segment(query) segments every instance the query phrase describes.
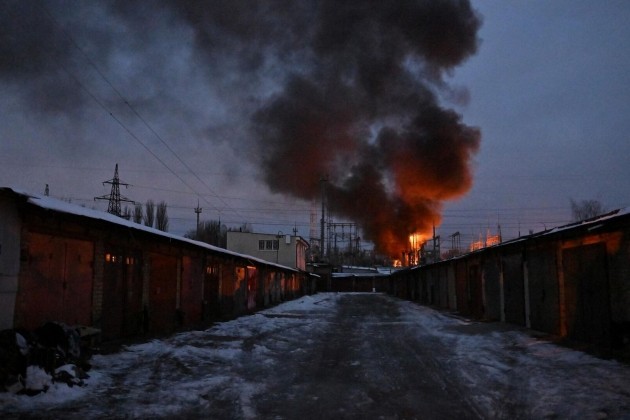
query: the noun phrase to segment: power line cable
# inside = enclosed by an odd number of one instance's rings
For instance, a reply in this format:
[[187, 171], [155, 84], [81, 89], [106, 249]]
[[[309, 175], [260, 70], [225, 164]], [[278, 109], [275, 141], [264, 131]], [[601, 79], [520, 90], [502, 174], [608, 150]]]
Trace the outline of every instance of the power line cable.
[[[42, 5], [48, 16], [53, 23], [60, 28], [64, 35], [83, 56], [94, 70], [126, 105], [132, 112], [144, 125], [167, 149], [202, 185], [222, 202], [227, 209], [231, 210], [238, 216], [243, 217], [226, 202], [209, 186], [195, 172], [168, 144], [136, 110], [122, 94], [109, 80], [105, 75], [77, 43], [74, 39], [54, 17], [46, 7]], [[192, 191], [203, 198], [205, 202], [219, 212], [223, 211], [207, 200], [186, 182], [161, 159], [134, 135], [132, 135], [142, 146], [186, 186]], [[86, 92], [88, 92], [93, 99], [117, 121], [130, 135], [131, 131], [117, 118], [90, 92], [79, 81], [73, 74], [72, 76]], [[64, 67], [65, 72], [70, 72], [65, 67]]]

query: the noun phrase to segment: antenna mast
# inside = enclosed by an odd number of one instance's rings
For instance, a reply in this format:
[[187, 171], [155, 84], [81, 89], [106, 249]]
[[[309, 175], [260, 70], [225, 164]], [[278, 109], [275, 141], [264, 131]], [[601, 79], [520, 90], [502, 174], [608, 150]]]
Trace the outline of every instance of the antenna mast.
[[320, 179], [321, 195], [321, 210], [320, 233], [320, 257], [323, 261], [325, 253], [325, 226], [326, 220], [325, 222], [326, 200], [326, 184], [327, 180], [324, 176]]
[[[201, 211], [202, 213], [202, 209], [199, 205], [199, 199], [197, 205], [197, 206], [194, 210], [194, 211], [196, 214], [196, 232], [197, 238], [195, 239], [199, 239], [199, 226], [200, 228], [199, 221]], [[219, 221], [219, 225], [220, 227], [220, 223]]]

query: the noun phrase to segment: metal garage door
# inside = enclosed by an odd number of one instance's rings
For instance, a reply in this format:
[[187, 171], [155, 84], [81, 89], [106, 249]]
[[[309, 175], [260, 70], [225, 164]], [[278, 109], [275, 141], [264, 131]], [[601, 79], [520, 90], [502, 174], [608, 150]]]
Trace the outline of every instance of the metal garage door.
[[568, 336], [577, 340], [606, 345], [610, 344], [610, 312], [609, 293], [606, 258], [606, 249], [604, 243], [597, 243], [563, 250], [562, 256], [563, 261], [565, 292], [566, 318]]

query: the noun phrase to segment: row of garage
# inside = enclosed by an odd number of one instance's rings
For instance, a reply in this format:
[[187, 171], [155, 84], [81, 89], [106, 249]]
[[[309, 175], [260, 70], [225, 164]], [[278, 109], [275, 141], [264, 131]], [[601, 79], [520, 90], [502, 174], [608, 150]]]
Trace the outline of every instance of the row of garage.
[[628, 347], [630, 343], [630, 213], [615, 211], [603, 216], [534, 234], [473, 252], [451, 259], [399, 271], [389, 278], [388, 291], [397, 296], [440, 308], [455, 311], [474, 318], [511, 323], [575, 340], [607, 347]]
[[[318, 276], [152, 229], [113, 216], [49, 198], [33, 195], [7, 188], [0, 188], [0, 329], [15, 328], [33, 329], [49, 321], [97, 327], [106, 339], [149, 333], [165, 333], [243, 314], [315, 291]], [[432, 264], [405, 269], [386, 276], [349, 275], [333, 279], [332, 291], [385, 291], [400, 297], [479, 319], [506, 322], [577, 340], [601, 345], [627, 348], [630, 344], [630, 213], [615, 211], [601, 217], [537, 233]]]
[[111, 215], [41, 196], [35, 196], [3, 187], [0, 191], [0, 329], [13, 328], [33, 329], [49, 321], [100, 328], [104, 340], [147, 333], [159, 334], [206, 324], [214, 320], [230, 318], [315, 291], [316, 277], [311, 274], [152, 229]]

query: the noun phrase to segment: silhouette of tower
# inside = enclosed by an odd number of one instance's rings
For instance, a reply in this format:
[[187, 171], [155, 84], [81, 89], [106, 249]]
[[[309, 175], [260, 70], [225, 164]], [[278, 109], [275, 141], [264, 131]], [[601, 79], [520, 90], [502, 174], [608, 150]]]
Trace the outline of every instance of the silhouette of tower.
[[202, 213], [202, 209], [199, 205], [199, 199], [198, 202], [197, 206], [194, 210], [194, 211], [196, 214], [196, 232], [197, 238], [195, 239], [199, 239], [199, 230], [200, 224], [199, 226], [200, 220], [199, 221], [200, 215], [201, 211]]
[[116, 164], [115, 171], [113, 179], [103, 182], [103, 185], [108, 184], [112, 185], [110, 195], [105, 195], [98, 197], [94, 197], [94, 200], [109, 200], [108, 208], [107, 212], [113, 214], [117, 216], [122, 217], [121, 202], [127, 202], [133, 204], [135, 202], [125, 197], [120, 195], [120, 184], [126, 187], [130, 184], [125, 183], [121, 183], [119, 178], [118, 171], [118, 164]]

